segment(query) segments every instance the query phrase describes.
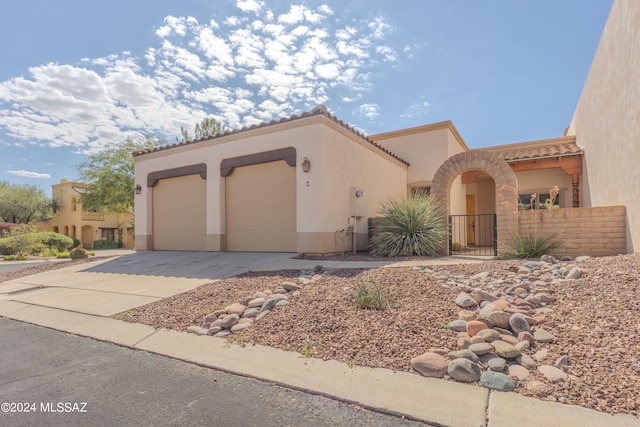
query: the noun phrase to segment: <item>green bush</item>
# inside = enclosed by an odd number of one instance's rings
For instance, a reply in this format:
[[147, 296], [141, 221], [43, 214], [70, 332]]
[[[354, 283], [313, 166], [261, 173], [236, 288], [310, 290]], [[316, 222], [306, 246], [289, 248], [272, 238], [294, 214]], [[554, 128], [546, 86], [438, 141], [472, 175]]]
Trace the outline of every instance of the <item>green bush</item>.
[[56, 256], [56, 258], [63, 259], [70, 258], [70, 253], [67, 251], [63, 251], [65, 252], [59, 252]]
[[395, 301], [395, 299], [388, 285], [378, 284], [380, 283], [370, 281], [359, 282], [352, 290], [352, 294], [357, 304], [360, 308], [383, 310], [392, 307]]
[[11, 228], [0, 241], [0, 249], [3, 255], [11, 255], [26, 256], [26, 255], [39, 253], [42, 246], [42, 242], [37, 235], [35, 226], [28, 224], [22, 224], [22, 225]]
[[376, 220], [373, 226], [373, 236], [371, 240], [370, 249], [372, 254], [389, 257], [418, 255], [419, 256], [436, 256], [447, 240], [447, 226], [444, 214], [434, 199], [430, 196], [415, 196], [411, 198], [403, 197], [384, 202], [379, 211], [381, 217]]
[[100, 249], [116, 249], [120, 247], [120, 243], [115, 241], [105, 240], [95, 240], [93, 244], [93, 248], [97, 250]]
[[8, 255], [3, 257], [3, 259], [6, 261], [21, 261], [26, 260], [29, 258], [25, 256], [15, 255]]
[[72, 260], [87, 258], [89, 257], [89, 254], [85, 249], [81, 248], [74, 248], [74, 249], [70, 251], [69, 256]]
[[56, 253], [66, 251], [73, 247], [74, 241], [71, 237], [65, 236], [65, 235], [53, 232], [40, 232], [42, 233], [37, 233], [39, 238], [43, 244]]
[[507, 241], [507, 251], [503, 257], [506, 258], [538, 258], [561, 246], [552, 235], [527, 234], [513, 233]]

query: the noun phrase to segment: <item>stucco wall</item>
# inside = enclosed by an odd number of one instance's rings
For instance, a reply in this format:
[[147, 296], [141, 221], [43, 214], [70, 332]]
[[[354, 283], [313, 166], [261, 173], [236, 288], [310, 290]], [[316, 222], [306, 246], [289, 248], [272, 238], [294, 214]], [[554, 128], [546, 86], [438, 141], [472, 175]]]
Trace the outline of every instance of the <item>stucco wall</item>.
[[[407, 170], [406, 165], [375, 148], [359, 137], [326, 117], [318, 115], [222, 137], [136, 157], [136, 182], [143, 186], [142, 194], [136, 196], [136, 241], [139, 249], [150, 249], [152, 244], [152, 223], [151, 212], [153, 189], [146, 186], [146, 177], [151, 172], [202, 163], [207, 164], [207, 249], [213, 251], [224, 250], [225, 232], [225, 178], [220, 176], [220, 164], [223, 159], [288, 147], [296, 148], [296, 197], [298, 252], [315, 253], [337, 252], [343, 248], [350, 251], [351, 236], [344, 236], [346, 245], [341, 248], [340, 236], [336, 231], [347, 228], [350, 215], [358, 215], [364, 217], [356, 222], [361, 249], [366, 246], [367, 234], [367, 217], [371, 215], [381, 201], [396, 194], [403, 194], [406, 188]], [[305, 156], [311, 161], [311, 169], [305, 174], [299, 166]], [[363, 190], [363, 197], [355, 198], [355, 188]]]
[[632, 252], [640, 250], [640, 170], [638, 163], [640, 153], [640, 0], [615, 0], [605, 27], [582, 93], [567, 134], [576, 135], [577, 144], [585, 149], [582, 190], [583, 206], [625, 205], [627, 214], [627, 251]]

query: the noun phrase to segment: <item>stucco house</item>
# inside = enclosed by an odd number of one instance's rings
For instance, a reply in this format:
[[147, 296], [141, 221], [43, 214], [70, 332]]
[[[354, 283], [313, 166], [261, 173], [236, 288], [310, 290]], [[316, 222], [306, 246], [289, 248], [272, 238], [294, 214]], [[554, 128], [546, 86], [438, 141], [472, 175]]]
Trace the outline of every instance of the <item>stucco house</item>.
[[[367, 249], [370, 218], [376, 218], [380, 204], [391, 198], [416, 192], [430, 193], [444, 206], [450, 222], [449, 248], [442, 248], [446, 254], [456, 242], [461, 247], [487, 247], [491, 256], [505, 251], [505, 236], [514, 231], [540, 230], [562, 235], [565, 254], [609, 255], [631, 251], [640, 239], [640, 198], [638, 161], [640, 151], [640, 1], [615, 0], [573, 121], [562, 137], [470, 150], [450, 120], [366, 137], [320, 106], [301, 114], [180, 143], [134, 152], [136, 184], [140, 186], [135, 202], [136, 250], [268, 251], [324, 254]], [[541, 207], [557, 185], [556, 210], [524, 212], [520, 209], [530, 205]]]
[[[556, 184], [560, 187], [559, 206], [578, 206], [578, 198], [573, 198], [580, 180], [582, 151], [571, 137], [470, 151], [451, 120], [367, 137], [356, 131], [328, 112], [324, 106], [318, 106], [309, 112], [196, 140], [134, 152], [137, 184], [142, 188], [136, 199], [136, 248], [140, 250], [264, 251], [324, 254], [367, 249], [370, 218], [376, 217], [381, 203], [393, 197], [419, 192], [430, 193], [437, 173], [447, 161], [463, 154], [471, 160], [469, 167], [459, 171], [447, 188], [451, 214], [497, 214], [496, 186], [504, 183], [495, 181], [487, 171], [495, 167], [482, 159], [488, 158], [519, 175], [524, 186], [512, 186], [526, 193], [547, 191]], [[453, 237], [464, 245], [493, 246], [495, 221], [477, 225], [473, 219]]]
[[133, 214], [112, 215], [101, 212], [84, 211], [79, 201], [80, 195], [89, 185], [62, 179], [59, 184], [52, 185], [52, 197], [55, 207], [51, 218], [37, 223], [38, 231], [53, 231], [70, 237], [79, 240], [85, 249], [93, 249], [95, 240], [107, 240], [121, 243], [122, 247], [133, 248]]

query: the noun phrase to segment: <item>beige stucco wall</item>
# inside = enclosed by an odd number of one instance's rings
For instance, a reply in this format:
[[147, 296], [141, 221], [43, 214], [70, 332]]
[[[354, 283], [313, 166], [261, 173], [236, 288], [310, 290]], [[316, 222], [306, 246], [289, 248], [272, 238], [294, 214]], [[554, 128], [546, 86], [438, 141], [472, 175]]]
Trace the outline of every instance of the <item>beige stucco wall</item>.
[[[351, 237], [338, 232], [348, 227], [351, 215], [362, 216], [356, 222], [359, 249], [366, 249], [367, 218], [372, 215], [382, 201], [406, 191], [407, 166], [373, 146], [345, 128], [324, 116], [316, 115], [170, 149], [136, 157], [135, 168], [136, 182], [143, 186], [142, 194], [136, 196], [136, 243], [138, 249], [152, 249], [151, 206], [154, 189], [146, 187], [147, 176], [151, 172], [202, 163], [207, 163], [207, 249], [211, 251], [224, 250], [225, 229], [224, 202], [225, 178], [220, 176], [220, 164], [223, 159], [294, 146], [297, 156], [296, 179], [297, 251], [307, 253], [325, 253], [351, 249]], [[305, 156], [311, 161], [310, 173], [304, 173], [299, 166]], [[362, 197], [355, 198], [355, 189], [362, 189]]]
[[568, 132], [576, 137], [577, 144], [585, 149], [582, 191], [583, 206], [605, 206], [626, 205], [627, 223], [627, 250], [631, 252], [640, 250], [640, 170], [638, 163], [640, 153], [640, 0], [615, 0], [614, 2]]

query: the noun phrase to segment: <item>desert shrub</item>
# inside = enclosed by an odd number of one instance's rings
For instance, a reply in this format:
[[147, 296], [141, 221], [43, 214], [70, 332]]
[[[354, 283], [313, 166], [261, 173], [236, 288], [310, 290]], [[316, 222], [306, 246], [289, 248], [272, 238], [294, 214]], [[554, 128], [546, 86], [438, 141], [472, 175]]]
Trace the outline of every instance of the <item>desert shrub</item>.
[[543, 255], [547, 254], [551, 251], [560, 247], [560, 245], [552, 235], [543, 235], [536, 233], [527, 234], [515, 233], [507, 239], [507, 251], [503, 257], [506, 258], [538, 258]]
[[90, 257], [89, 256], [89, 254], [85, 249], [81, 248], [75, 248], [69, 252], [69, 257], [73, 260], [81, 259]]
[[415, 196], [410, 198], [404, 197], [397, 198], [383, 203], [379, 211], [380, 216], [373, 225], [373, 236], [371, 240], [370, 249], [372, 254], [391, 257], [396, 256], [436, 256], [447, 238], [447, 226], [444, 214], [435, 200], [430, 196]]
[[70, 247], [75, 248], [76, 248], [80, 246], [81, 244], [80, 240], [79, 240], [75, 238], [73, 240], [72, 246]]
[[56, 256], [56, 258], [63, 259], [70, 258], [70, 253], [67, 251], [63, 251], [65, 252], [59, 252]]
[[31, 254], [39, 253], [42, 246], [42, 242], [37, 235], [35, 226], [28, 224], [24, 224], [19, 226], [11, 228], [0, 241], [1, 241], [0, 246], [4, 255], [10, 255], [25, 256]]
[[27, 258], [29, 257], [18, 255], [8, 255], [3, 257], [3, 259], [6, 261], [21, 261], [29, 259]]
[[71, 237], [65, 236], [65, 235], [53, 232], [42, 232], [37, 234], [42, 243], [54, 252], [56, 253], [65, 251], [73, 247], [74, 241]]
[[395, 301], [393, 294], [391, 291], [389, 286], [372, 281], [361, 281], [352, 289], [352, 293], [357, 305], [361, 308], [383, 310], [392, 307]]
[[119, 242], [107, 240], [95, 240], [93, 244], [93, 248], [96, 249], [116, 249], [120, 247], [120, 246]]
[[452, 250], [455, 251], [461, 251], [462, 249], [462, 244], [458, 242], [454, 242], [453, 244], [452, 242]]

